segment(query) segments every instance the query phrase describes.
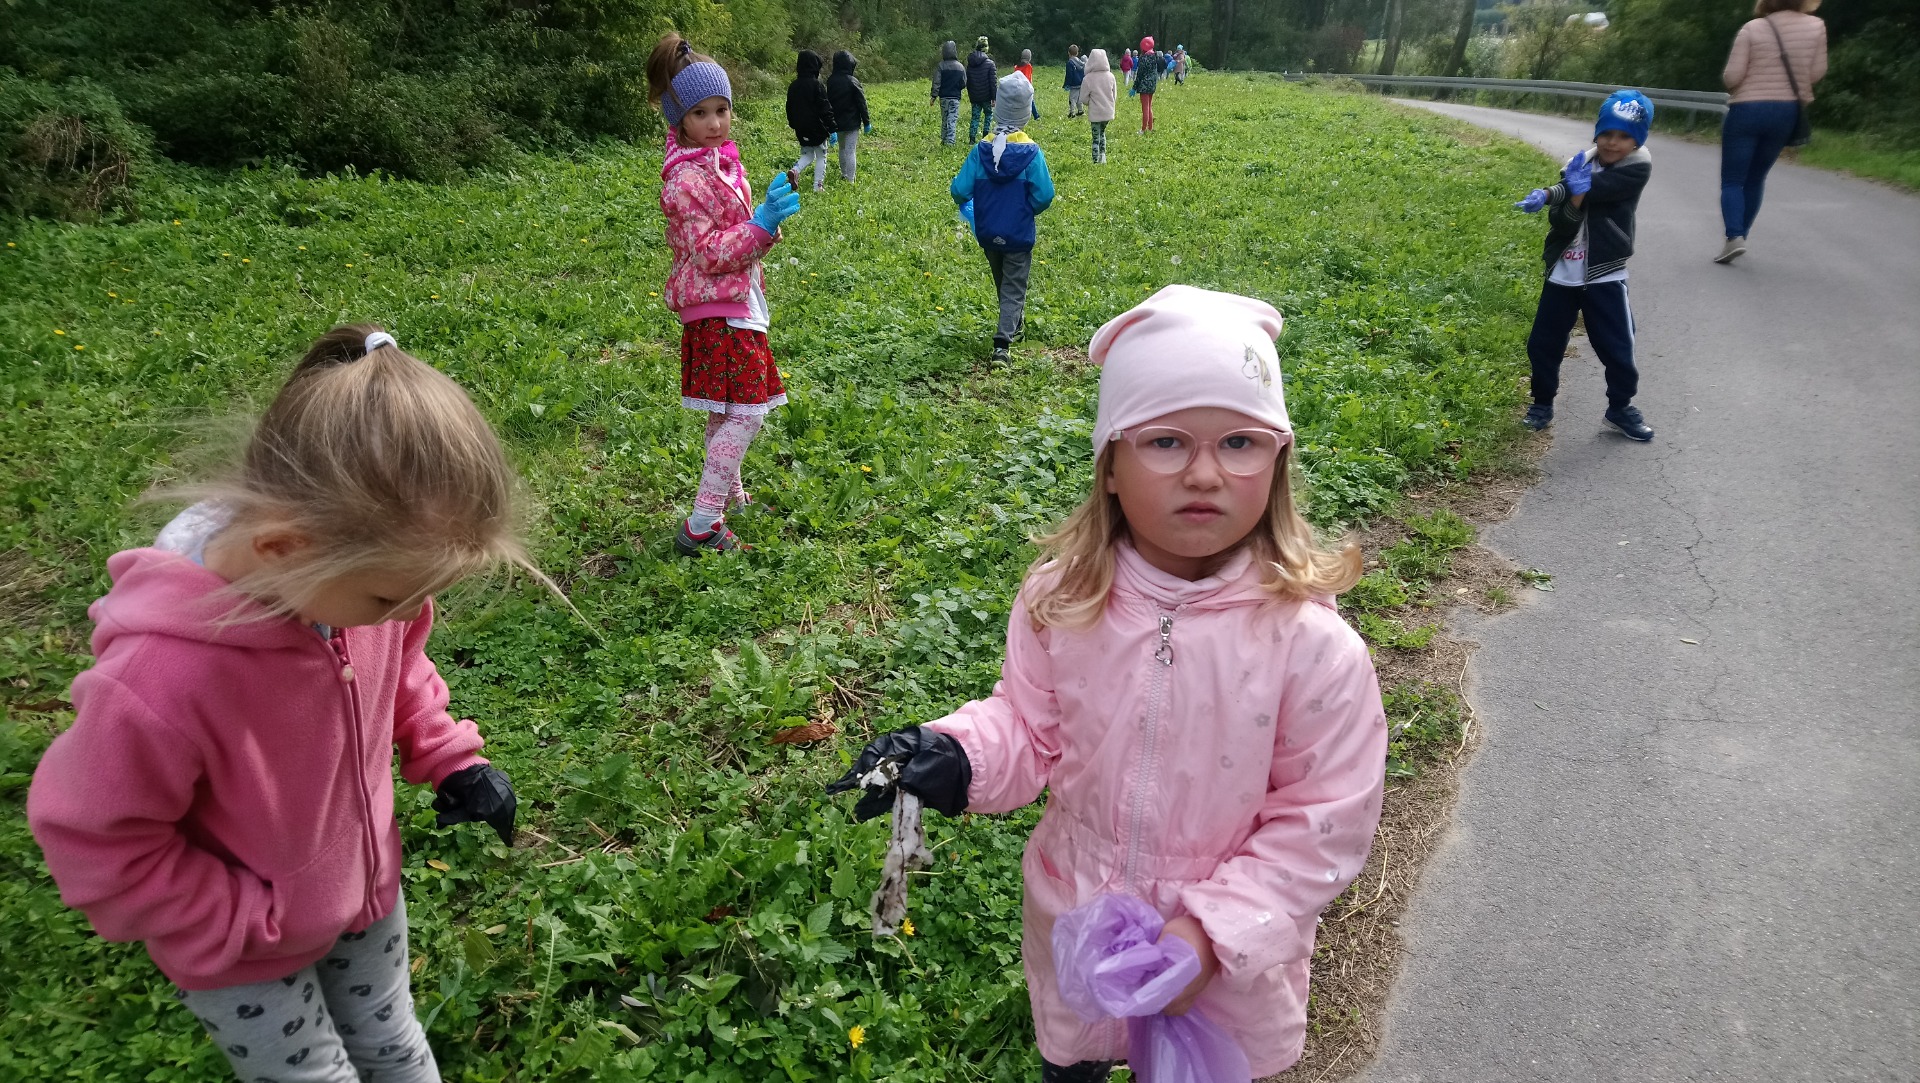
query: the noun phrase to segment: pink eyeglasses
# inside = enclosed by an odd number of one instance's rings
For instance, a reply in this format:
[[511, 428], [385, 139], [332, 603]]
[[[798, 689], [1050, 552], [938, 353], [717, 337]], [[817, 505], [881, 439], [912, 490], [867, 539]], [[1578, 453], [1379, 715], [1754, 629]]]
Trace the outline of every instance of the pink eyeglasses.
[[[1171, 475], [1185, 471], [1195, 461], [1203, 442], [1187, 431], [1169, 426], [1150, 426], [1135, 430], [1122, 430], [1113, 434], [1111, 441], [1125, 441], [1131, 445], [1140, 464], [1153, 473]], [[1254, 428], [1230, 431], [1209, 443], [1216, 461], [1226, 473], [1242, 477], [1256, 475], [1274, 464], [1280, 451], [1292, 442], [1292, 434], [1269, 429]]]

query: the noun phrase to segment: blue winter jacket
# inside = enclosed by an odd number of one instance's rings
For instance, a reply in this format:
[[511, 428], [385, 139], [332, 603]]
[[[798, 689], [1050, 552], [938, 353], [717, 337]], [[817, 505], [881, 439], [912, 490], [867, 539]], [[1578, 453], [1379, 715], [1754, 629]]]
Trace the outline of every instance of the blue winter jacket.
[[1081, 57], [1069, 57], [1066, 61], [1065, 79], [1063, 85], [1063, 89], [1071, 89], [1080, 87], [1083, 83], [1086, 67], [1086, 60]]
[[975, 237], [984, 249], [1003, 252], [1031, 251], [1036, 239], [1035, 219], [1054, 199], [1055, 191], [1042, 149], [1021, 132], [1010, 136], [998, 166], [993, 161], [993, 142], [987, 139], [977, 144], [949, 188], [957, 206], [973, 200]]

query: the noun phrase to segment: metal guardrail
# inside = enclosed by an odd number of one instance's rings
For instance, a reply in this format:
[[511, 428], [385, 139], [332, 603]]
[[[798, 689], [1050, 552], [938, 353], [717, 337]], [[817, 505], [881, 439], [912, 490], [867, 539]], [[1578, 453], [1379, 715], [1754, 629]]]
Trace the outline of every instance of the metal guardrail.
[[[1284, 79], [1297, 82], [1318, 78], [1338, 78], [1349, 79], [1372, 86], [1409, 86], [1426, 88], [1546, 94], [1600, 100], [1621, 88], [1615, 84], [1544, 80], [1521, 80], [1431, 76], [1390, 76], [1346, 74], [1281, 73]], [[1727, 93], [1651, 88], [1640, 88], [1656, 106], [1695, 112], [1726, 114], [1728, 97]]]

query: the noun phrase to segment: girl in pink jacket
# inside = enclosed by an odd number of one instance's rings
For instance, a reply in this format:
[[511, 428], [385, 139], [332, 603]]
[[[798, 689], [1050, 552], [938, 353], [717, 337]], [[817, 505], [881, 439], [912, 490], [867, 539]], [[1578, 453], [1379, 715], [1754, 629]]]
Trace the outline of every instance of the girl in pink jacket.
[[514, 476], [488, 424], [455, 382], [402, 351], [383, 329], [364, 325], [337, 328], [315, 342], [258, 424], [239, 467], [165, 528], [154, 545], [111, 557], [112, 590], [92, 606], [94, 665], [73, 682], [74, 724], [53, 742], [35, 771], [26, 812], [61, 896], [109, 940], [141, 942], [242, 1078], [341, 1083], [359, 1078], [425, 1083], [441, 1078], [410, 998], [392, 760], [396, 745], [406, 780], [435, 785], [440, 824], [483, 819], [510, 845], [516, 802], [507, 777], [481, 757], [477, 726], [448, 714], [448, 690], [424, 652], [432, 621], [431, 594], [500, 560], [532, 568], [513, 531]]
[[705, 464], [693, 508], [674, 539], [677, 551], [689, 557], [744, 547], [723, 521], [728, 510], [752, 505], [741, 481], [741, 460], [768, 413], [787, 399], [768, 341], [770, 316], [760, 261], [778, 239], [780, 222], [799, 210], [799, 199], [787, 174], [777, 176], [757, 209], [731, 133], [732, 111], [730, 81], [721, 65], [694, 51], [676, 32], [659, 40], [646, 65], [652, 102], [660, 107], [668, 124], [661, 202], [672, 259], [664, 300], [682, 321], [682, 405], [706, 413]]
[[[1121, 1022], [1087, 1023], [1060, 1001], [1050, 940], [1055, 919], [1105, 892], [1137, 895], [1168, 919], [1164, 935], [1189, 941], [1204, 968], [1167, 1011], [1199, 1010], [1234, 1036], [1258, 1077], [1284, 1070], [1301, 1056], [1316, 917], [1364, 866], [1380, 810], [1388, 735], [1375, 673], [1364, 644], [1337, 614], [1331, 598], [1359, 577], [1359, 553], [1322, 551], [1293, 505], [1288, 481], [1291, 435], [1274, 344], [1283, 320], [1259, 300], [1172, 285], [1098, 330], [1089, 354], [1101, 366], [1094, 493], [1044, 545], [1012, 608], [1003, 676], [991, 695], [927, 725], [893, 732], [872, 743], [831, 791], [848, 790], [883, 760], [900, 763], [898, 784], [943, 813], [1012, 811], [1048, 792], [1047, 808], [1026, 849], [1023, 952], [1045, 1081], [1102, 1080], [1127, 1051]], [[874, 816], [888, 806], [890, 793], [872, 789], [855, 813]]]

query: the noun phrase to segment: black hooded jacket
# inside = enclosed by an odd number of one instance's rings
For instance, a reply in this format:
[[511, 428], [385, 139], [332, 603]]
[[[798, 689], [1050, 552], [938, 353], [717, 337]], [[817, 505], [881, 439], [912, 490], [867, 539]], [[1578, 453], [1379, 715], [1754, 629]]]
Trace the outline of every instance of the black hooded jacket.
[[849, 51], [840, 50], [833, 55], [832, 72], [826, 83], [831, 108], [838, 125], [836, 130], [847, 131], [861, 128], [871, 121], [862, 85], [854, 74], [858, 61]]
[[997, 96], [997, 67], [985, 51], [977, 48], [967, 57], [966, 72], [968, 95], [972, 104], [982, 106], [993, 104]]
[[826, 142], [830, 133], [838, 130], [832, 105], [826, 87], [819, 78], [823, 66], [820, 56], [811, 50], [803, 50], [798, 54], [797, 77], [789, 86], [786, 109], [788, 122], [803, 147], [817, 146]]
[[941, 60], [936, 68], [931, 87], [931, 97], [938, 98], [960, 99], [965, 89], [967, 80], [966, 67], [959, 61], [956, 41], [949, 40], [943, 44]]

